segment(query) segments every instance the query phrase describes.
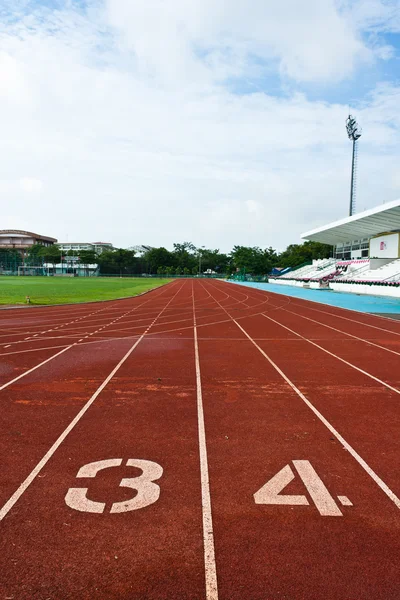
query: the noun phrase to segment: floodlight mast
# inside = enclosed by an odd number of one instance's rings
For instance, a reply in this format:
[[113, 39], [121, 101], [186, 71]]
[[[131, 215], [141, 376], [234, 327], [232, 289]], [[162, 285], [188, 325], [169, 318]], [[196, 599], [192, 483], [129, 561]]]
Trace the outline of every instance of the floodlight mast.
[[352, 155], [351, 187], [350, 191], [350, 195], [349, 216], [352, 216], [355, 212], [356, 187], [357, 165], [358, 151], [358, 147], [357, 143], [362, 134], [362, 130], [359, 126], [355, 118], [351, 115], [349, 115], [346, 121], [346, 128], [349, 139], [353, 142]]

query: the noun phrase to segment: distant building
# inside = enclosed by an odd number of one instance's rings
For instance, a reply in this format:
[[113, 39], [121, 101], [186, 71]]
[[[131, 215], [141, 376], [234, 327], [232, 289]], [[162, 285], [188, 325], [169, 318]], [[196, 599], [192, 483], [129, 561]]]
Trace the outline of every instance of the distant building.
[[19, 230], [11, 230], [0, 230], [0, 251], [6, 249], [15, 249], [21, 254], [22, 258], [26, 257], [29, 249], [35, 244], [39, 244], [45, 246], [50, 246], [57, 243], [57, 239], [50, 237], [41, 235], [31, 232]]
[[51, 263], [44, 263], [43, 266], [46, 275], [50, 275], [89, 276], [97, 276], [99, 273], [99, 269], [98, 264], [86, 264], [84, 265], [77, 260], [73, 260], [73, 256], [71, 260], [66, 256], [63, 262], [55, 264]]
[[60, 249], [65, 253], [71, 250], [78, 252], [82, 250], [92, 250], [99, 254], [107, 250], [112, 250], [114, 246], [110, 243], [104, 242], [95, 242], [91, 243], [87, 242], [63, 242], [59, 244]]

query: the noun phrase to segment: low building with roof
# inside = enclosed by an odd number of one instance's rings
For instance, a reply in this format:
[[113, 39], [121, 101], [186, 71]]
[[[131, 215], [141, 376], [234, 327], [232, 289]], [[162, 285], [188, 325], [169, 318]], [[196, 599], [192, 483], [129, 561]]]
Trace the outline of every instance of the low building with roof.
[[112, 250], [114, 249], [113, 244], [109, 242], [60, 242], [59, 245], [60, 249], [65, 253], [72, 250], [78, 252], [82, 250], [88, 250], [96, 252], [96, 254], [100, 254], [105, 251]]
[[30, 248], [35, 244], [39, 244], [45, 246], [50, 246], [57, 243], [57, 239], [50, 237], [27, 231], [8, 229], [0, 230], [0, 250], [17, 250], [23, 258], [25, 258]]

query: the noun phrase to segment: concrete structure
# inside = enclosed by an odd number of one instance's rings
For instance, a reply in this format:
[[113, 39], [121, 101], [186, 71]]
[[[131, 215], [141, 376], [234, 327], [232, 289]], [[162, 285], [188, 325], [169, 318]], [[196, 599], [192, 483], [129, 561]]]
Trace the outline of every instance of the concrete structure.
[[289, 272], [277, 278], [269, 278], [270, 283], [318, 289], [328, 288], [340, 292], [352, 292], [360, 294], [389, 296], [400, 298], [400, 199], [346, 218], [302, 234], [301, 238], [334, 246], [333, 258], [315, 262]]
[[79, 252], [81, 250], [88, 250], [95, 251], [98, 255], [104, 251], [113, 249], [113, 245], [111, 243], [103, 242], [91, 242], [93, 243], [85, 242], [61, 242], [59, 245], [60, 249], [65, 253], [71, 250]]
[[0, 251], [6, 249], [13, 249], [19, 252], [23, 258], [25, 258], [29, 249], [35, 244], [39, 244], [45, 246], [50, 246], [57, 243], [57, 239], [27, 231], [7, 229], [5, 230], [0, 230]]
[[44, 263], [43, 267], [46, 275], [67, 276], [97, 276], [99, 272], [98, 264], [93, 264], [83, 265], [78, 261], [74, 261], [66, 260], [65, 262], [61, 263], [54, 264], [50, 263]]
[[[400, 231], [400, 199], [329, 224], [305, 233], [301, 235], [302, 239], [324, 243], [335, 247], [334, 256], [340, 260], [354, 260], [371, 257], [393, 259], [400, 257], [400, 251], [399, 242], [395, 244], [393, 234]], [[380, 238], [373, 242], [375, 238]]]

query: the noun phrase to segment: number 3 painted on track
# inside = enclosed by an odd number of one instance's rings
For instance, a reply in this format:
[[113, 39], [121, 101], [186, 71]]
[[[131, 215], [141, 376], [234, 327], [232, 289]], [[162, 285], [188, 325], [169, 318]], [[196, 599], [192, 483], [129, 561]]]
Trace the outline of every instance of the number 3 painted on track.
[[[113, 513], [121, 513], [140, 509], [150, 505], [158, 500], [160, 493], [160, 487], [154, 481], [160, 478], [163, 473], [162, 467], [158, 464], [152, 461], [136, 459], [128, 459], [125, 465], [139, 468], [142, 470], [142, 474], [136, 477], [122, 479], [119, 487], [125, 487], [137, 490], [137, 495], [130, 500], [113, 503], [110, 512]], [[92, 501], [87, 496], [88, 488], [70, 488], [65, 497], [65, 502], [69, 507], [82, 512], [103, 513], [106, 505], [105, 503]], [[78, 470], [77, 478], [94, 478], [99, 471], [108, 468], [121, 466], [123, 459], [109, 459], [93, 462], [85, 465]]]

